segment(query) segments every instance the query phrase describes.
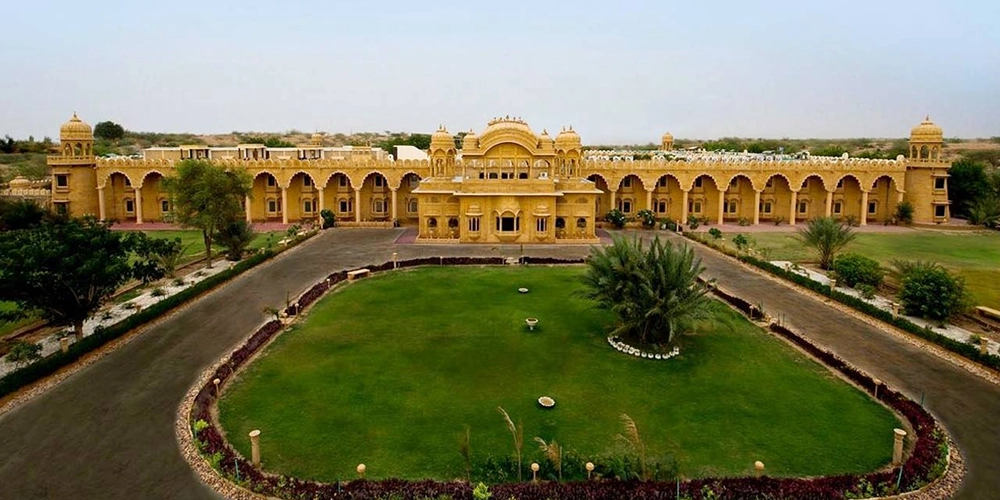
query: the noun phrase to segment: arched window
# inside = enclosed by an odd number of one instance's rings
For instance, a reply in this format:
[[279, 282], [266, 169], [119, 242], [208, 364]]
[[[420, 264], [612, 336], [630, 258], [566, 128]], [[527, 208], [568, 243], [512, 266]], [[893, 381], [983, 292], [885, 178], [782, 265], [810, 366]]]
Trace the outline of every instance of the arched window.
[[407, 213], [414, 214], [418, 212], [418, 198], [409, 198], [407, 201]]
[[427, 223], [428, 227], [433, 229], [437, 227], [437, 219], [433, 217], [429, 218]]
[[577, 219], [577, 227], [580, 229], [585, 229], [587, 226], [587, 219], [582, 217]]

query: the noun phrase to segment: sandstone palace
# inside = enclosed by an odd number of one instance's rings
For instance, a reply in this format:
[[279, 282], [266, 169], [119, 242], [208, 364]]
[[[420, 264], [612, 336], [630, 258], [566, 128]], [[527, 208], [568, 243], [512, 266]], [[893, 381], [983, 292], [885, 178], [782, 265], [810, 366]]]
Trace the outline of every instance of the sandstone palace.
[[291, 223], [317, 219], [324, 208], [332, 211], [342, 226], [416, 225], [420, 242], [549, 243], [597, 241], [596, 223], [613, 207], [633, 216], [642, 209], [682, 222], [692, 215], [720, 224], [728, 221], [761, 224], [781, 221], [790, 225], [819, 216], [851, 218], [862, 225], [891, 220], [897, 204], [907, 201], [913, 205], [915, 224], [932, 224], [948, 221], [947, 174], [950, 164], [941, 160], [943, 131], [928, 119], [911, 129], [909, 155], [886, 160], [798, 155], [673, 150], [673, 136], [664, 134], [659, 151], [585, 150], [577, 133], [569, 127], [552, 137], [545, 131], [537, 135], [522, 119], [494, 118], [480, 134], [471, 132], [458, 143], [443, 126], [433, 134], [429, 150], [414, 159], [397, 159], [376, 148], [324, 146], [322, 134], [314, 134], [310, 144], [292, 148], [268, 148], [257, 143], [231, 147], [182, 146], [144, 149], [142, 158], [95, 158], [92, 128], [75, 116], [60, 129], [60, 153], [49, 157], [52, 174], [52, 204], [73, 215], [94, 214], [100, 218], [138, 223], [170, 220], [171, 201], [159, 183], [180, 160], [203, 159], [246, 170], [254, 177], [253, 194], [245, 201], [247, 220]]

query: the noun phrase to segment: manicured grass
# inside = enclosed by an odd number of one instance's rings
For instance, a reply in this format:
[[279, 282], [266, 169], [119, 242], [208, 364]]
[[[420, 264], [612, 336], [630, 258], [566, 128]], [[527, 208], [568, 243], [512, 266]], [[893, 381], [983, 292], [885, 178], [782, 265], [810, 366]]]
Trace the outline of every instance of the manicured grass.
[[[870, 471], [889, 462], [892, 429], [900, 425], [894, 415], [820, 366], [718, 302], [713, 305], [714, 320], [700, 324], [698, 332], [681, 340], [682, 355], [668, 362], [634, 359], [610, 349], [604, 336], [611, 317], [575, 295], [582, 267], [533, 268], [426, 268], [381, 274], [338, 290], [315, 305], [305, 323], [282, 335], [227, 391], [220, 404], [220, 420], [231, 441], [246, 456], [250, 456], [248, 432], [260, 428], [263, 460], [267, 470], [323, 480], [353, 478], [356, 464], [366, 463], [369, 478], [395, 477], [451, 479], [465, 475], [458, 444], [467, 424], [471, 428], [473, 460], [512, 455], [511, 437], [496, 407], [503, 406], [524, 429], [525, 464], [543, 460], [532, 438], [553, 439], [586, 459], [611, 452], [622, 429], [619, 416], [626, 412], [636, 421], [650, 454], [674, 453], [685, 476], [749, 474], [754, 460], [763, 460], [772, 475], [814, 475]], [[535, 400], [545, 394], [558, 401], [553, 410], [539, 409]], [[526, 331], [525, 317], [540, 318], [535, 332]], [[530, 288], [528, 295], [516, 293], [521, 286]]]
[[[180, 238], [184, 249], [182, 260], [183, 263], [189, 262], [199, 258], [204, 257], [204, 242], [200, 231], [194, 230], [159, 230], [155, 231], [145, 231], [150, 237], [168, 239]], [[248, 248], [255, 249], [262, 248], [267, 245], [268, 237], [271, 236], [272, 245], [277, 245], [277, 242], [283, 238], [283, 232], [258, 232]], [[213, 258], [219, 255], [215, 252], [222, 252], [223, 248], [213, 244]]]
[[[973, 232], [944, 232], [925, 230], [913, 230], [899, 233], [858, 233], [856, 240], [845, 250], [863, 254], [888, 265], [894, 259], [936, 261], [964, 278], [977, 304], [1000, 309], [1000, 253], [1000, 232], [993, 231]], [[759, 248], [771, 248], [770, 260], [815, 261], [815, 256], [795, 239], [795, 233], [754, 233], [747, 236], [756, 239]], [[732, 248], [732, 239], [736, 233], [723, 235]]]
[[[26, 326], [38, 320], [34, 316], [13, 321], [4, 321], [0, 320], [0, 337], [7, 335], [22, 327]], [[0, 301], [0, 312], [6, 312], [15, 310], [17, 308], [16, 304], [12, 302]]]

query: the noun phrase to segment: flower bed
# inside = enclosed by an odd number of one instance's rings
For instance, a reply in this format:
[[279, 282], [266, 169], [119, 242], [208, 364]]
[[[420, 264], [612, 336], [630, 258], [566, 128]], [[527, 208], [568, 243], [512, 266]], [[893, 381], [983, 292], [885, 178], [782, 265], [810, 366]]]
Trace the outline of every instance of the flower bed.
[[931, 342], [971, 360], [1000, 371], [1000, 354], [982, 353], [978, 347], [971, 344], [958, 341], [936, 332], [931, 329], [922, 327], [902, 316], [895, 316], [890, 312], [882, 309], [857, 297], [838, 291], [796, 272], [775, 265], [769, 262], [752, 256], [739, 254], [724, 247], [714, 245], [692, 233], [684, 233], [689, 239], [706, 245], [725, 254], [820, 294], [825, 295], [849, 307]]
[[[869, 487], [880, 495], [917, 489], [940, 477], [946, 467], [948, 450], [945, 436], [927, 411], [898, 392], [884, 388], [878, 391], [878, 399], [898, 412], [912, 424], [916, 439], [912, 452], [900, 468], [887, 469], [866, 474], [833, 476], [804, 479], [763, 477], [709, 478], [677, 482], [600, 480], [571, 482], [513, 483], [498, 484], [491, 487], [493, 498], [515, 498], [519, 500], [574, 499], [602, 500], [674, 498], [675, 494], [694, 500], [715, 498], [738, 499], [779, 498], [841, 499], [858, 495]], [[212, 407], [217, 401], [215, 386], [209, 381], [200, 388], [190, 414], [192, 434], [201, 453], [221, 475], [257, 493], [288, 499], [309, 498], [371, 500], [388, 498], [413, 499], [433, 498], [446, 495], [454, 499], [471, 499], [473, 487], [467, 482], [411, 481], [394, 479], [375, 481], [360, 480], [332, 483], [322, 483], [266, 473], [256, 469], [226, 442], [212, 416]], [[772, 324], [770, 330], [792, 342], [868, 391], [874, 389], [874, 379], [831, 353], [819, 348], [788, 328]], [[214, 377], [225, 383], [260, 349], [282, 330], [282, 324], [275, 319], [262, 326], [215, 371]], [[474, 265], [503, 263], [495, 258], [427, 258], [396, 262], [400, 268], [422, 265], [456, 265], [456, 261]], [[335, 273], [303, 294], [295, 303], [301, 307], [313, 302], [334, 284], [345, 280], [346, 273]], [[715, 288], [714, 293], [745, 312], [753, 309], [749, 302]], [[366, 267], [374, 272], [393, 268], [393, 262]]]

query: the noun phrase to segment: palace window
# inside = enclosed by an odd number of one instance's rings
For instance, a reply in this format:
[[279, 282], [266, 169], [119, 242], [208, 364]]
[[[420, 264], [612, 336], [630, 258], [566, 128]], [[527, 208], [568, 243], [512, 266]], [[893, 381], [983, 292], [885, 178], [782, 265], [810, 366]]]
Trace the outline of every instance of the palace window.
[[657, 187], [667, 187], [668, 183], [668, 178], [666, 177], [662, 177], [658, 180], [657, 185]]
[[870, 214], [875, 214], [877, 210], [877, 202], [875, 201], [869, 201], [867, 209], [869, 215]]
[[276, 180], [273, 176], [269, 175], [267, 175], [267, 180], [266, 185], [269, 187], [276, 187]]
[[382, 214], [386, 212], [386, 204], [384, 199], [380, 198], [372, 199], [372, 209], [373, 213], [378, 214]]
[[701, 201], [689, 201], [689, 212], [697, 214], [702, 212], [702, 205]]
[[281, 209], [281, 204], [279, 200], [272, 198], [267, 200], [267, 209], [268, 213], [278, 213]]
[[540, 218], [542, 217], [536, 219], [536, 232], [541, 233], [547, 233], [547, 218]]
[[934, 189], [937, 190], [944, 190], [946, 186], [946, 178], [942, 177], [936, 177], [934, 180]]
[[496, 230], [502, 232], [515, 232], [520, 230], [519, 223], [519, 217], [508, 216], [496, 217]]
[[632, 186], [632, 179], [631, 177], [627, 177], [623, 179], [622, 183], [622, 187], [625, 188], [631, 188]]
[[480, 217], [476, 216], [477, 217], [468, 217], [468, 228], [469, 232], [476, 233], [480, 232]]
[[418, 212], [418, 202], [417, 198], [411, 198], [407, 200], [407, 212], [412, 214]]
[[631, 213], [632, 211], [632, 200], [628, 199], [625, 199], [621, 201], [621, 207], [622, 212], [627, 213]]
[[339, 202], [339, 212], [344, 213], [350, 213], [352, 210], [352, 200], [348, 199], [340, 199]]
[[170, 212], [170, 201], [165, 199], [160, 201], [161, 211], [162, 213], [166, 213]]
[[56, 180], [56, 188], [68, 188], [68, 174], [58, 174], [55, 176]]
[[738, 208], [737, 201], [733, 200], [730, 200], [727, 204], [727, 213], [734, 214], [736, 213]]
[[54, 202], [56, 210], [59, 215], [68, 215], [69, 211], [69, 202]]
[[379, 188], [385, 187], [385, 179], [380, 175], [376, 175], [373, 180], [374, 187], [378, 187]]
[[437, 219], [433, 217], [429, 218], [427, 224], [429, 228], [433, 229], [437, 227]]
[[303, 209], [304, 213], [312, 213], [313, 209], [313, 205], [311, 200], [304, 200], [303, 205]]
[[730, 188], [733, 189], [738, 187], [738, 177], [734, 177], [731, 181], [730, 184]]
[[459, 220], [453, 217], [448, 219], [448, 228], [451, 229], [457, 229], [459, 226]]
[[771, 214], [773, 209], [772, 202], [770, 201], [764, 201], [766, 202], [762, 202], [760, 209], [761, 212], [767, 214]]
[[345, 188], [349, 186], [349, 181], [347, 177], [342, 175], [338, 177], [338, 186], [344, 188]]
[[842, 212], [843, 206], [842, 201], [838, 201], [834, 202], [832, 210], [834, 214], [841, 214]]
[[773, 177], [769, 177], [766, 183], [766, 188], [773, 188], [774, 181]]
[[555, 222], [555, 226], [557, 230], [565, 229], [565, 219], [562, 217], [557, 217]]
[[843, 189], [844, 185], [844, 178], [839, 179], [837, 185], [836, 189]]
[[582, 217], [577, 219], [577, 227], [580, 229], [585, 229], [587, 226], [587, 219]]
[[126, 214], [130, 214], [134, 213], [135, 209], [135, 205], [134, 200], [130, 198], [126, 198], [124, 201], [125, 209]]
[[699, 188], [703, 187], [703, 177], [699, 177], [695, 179], [694, 186], [695, 188]]
[[311, 177], [307, 176], [302, 177], [304, 178], [302, 183], [303, 187], [311, 187], [313, 184]]
[[944, 205], [935, 205], [934, 216], [937, 218], [944, 218], [946, 214], [946, 206]]
[[658, 200], [655, 205], [656, 212], [659, 213], [666, 213], [667, 211], [667, 201], [665, 200]]
[[799, 201], [798, 203], [798, 207], [797, 212], [800, 214], [806, 214], [807, 212], [808, 207], [808, 203], [804, 201]]

